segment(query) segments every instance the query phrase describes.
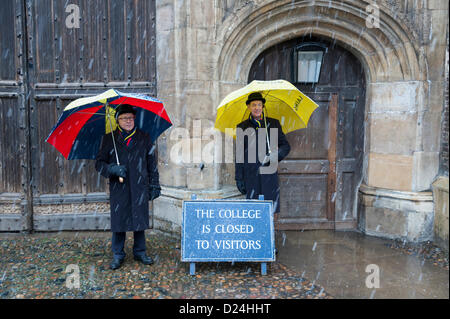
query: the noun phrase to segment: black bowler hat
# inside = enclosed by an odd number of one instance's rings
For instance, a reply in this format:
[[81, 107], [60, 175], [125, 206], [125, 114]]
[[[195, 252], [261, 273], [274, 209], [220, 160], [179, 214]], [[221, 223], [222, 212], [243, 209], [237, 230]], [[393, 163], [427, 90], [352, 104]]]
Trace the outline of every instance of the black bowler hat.
[[120, 115], [123, 114], [127, 113], [131, 113], [135, 115], [136, 115], [136, 111], [134, 107], [130, 105], [126, 104], [120, 104], [116, 109], [115, 119], [117, 120]]
[[246, 105], [249, 105], [252, 101], [259, 100], [263, 102], [263, 105], [266, 101], [262, 96], [260, 92], [252, 92], [248, 97], [247, 102], [246, 100]]

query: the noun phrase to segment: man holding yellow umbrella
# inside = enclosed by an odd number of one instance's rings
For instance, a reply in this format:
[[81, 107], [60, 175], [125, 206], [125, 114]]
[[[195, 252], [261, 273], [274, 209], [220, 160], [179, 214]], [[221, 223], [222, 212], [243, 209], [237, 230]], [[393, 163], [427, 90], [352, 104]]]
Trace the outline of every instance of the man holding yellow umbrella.
[[[276, 171], [277, 163], [287, 156], [290, 150], [290, 146], [282, 130], [278, 120], [265, 116], [263, 111], [265, 100], [259, 92], [249, 94], [246, 104], [250, 114], [247, 120], [242, 122], [237, 125], [237, 146], [243, 142], [243, 149], [238, 147], [236, 151], [236, 155], [235, 176], [236, 184], [240, 192], [247, 195], [247, 199], [257, 199], [260, 194], [264, 195], [264, 200], [273, 200], [274, 204], [274, 213], [279, 213], [279, 193], [278, 176]], [[263, 156], [256, 156], [253, 161], [251, 153], [260, 155], [261, 151]], [[270, 166], [276, 169], [264, 169]], [[264, 143], [257, 143], [262, 140]], [[265, 136], [260, 137], [261, 134]]]
[[266, 81], [258, 81], [254, 80], [248, 85], [227, 95], [217, 109], [217, 114], [215, 127], [225, 133], [232, 134], [236, 139], [236, 155], [235, 174], [236, 184], [240, 192], [246, 195], [247, 199], [258, 199], [260, 194], [264, 195], [264, 199], [274, 201], [274, 213], [278, 213], [280, 209], [279, 204], [279, 189], [277, 169], [278, 162], [285, 158], [291, 149], [285, 135], [289, 132], [306, 127], [310, 117], [318, 105], [289, 82], [284, 80]]

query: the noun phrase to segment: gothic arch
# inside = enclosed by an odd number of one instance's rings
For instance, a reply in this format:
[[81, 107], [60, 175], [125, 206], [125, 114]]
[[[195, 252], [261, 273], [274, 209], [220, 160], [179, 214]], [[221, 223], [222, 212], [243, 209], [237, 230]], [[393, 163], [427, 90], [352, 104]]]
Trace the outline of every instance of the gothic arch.
[[415, 37], [414, 32], [410, 30], [400, 21], [391, 16], [388, 9], [380, 5], [379, 20], [380, 28], [368, 28], [365, 21], [370, 14], [365, 11], [370, 1], [360, 1], [348, 0], [336, 2], [321, 0], [295, 2], [285, 0], [281, 1], [269, 1], [264, 5], [253, 11], [249, 12], [244, 10], [238, 11], [235, 17], [227, 19], [222, 27], [218, 32], [218, 39], [224, 39], [218, 62], [219, 67], [217, 76], [220, 81], [245, 84], [251, 64], [261, 52], [277, 43], [310, 34], [321, 36], [334, 40], [357, 56], [363, 64], [369, 82], [381, 82], [419, 80], [426, 79], [426, 70], [422, 70], [420, 61], [423, 57], [412, 41]]

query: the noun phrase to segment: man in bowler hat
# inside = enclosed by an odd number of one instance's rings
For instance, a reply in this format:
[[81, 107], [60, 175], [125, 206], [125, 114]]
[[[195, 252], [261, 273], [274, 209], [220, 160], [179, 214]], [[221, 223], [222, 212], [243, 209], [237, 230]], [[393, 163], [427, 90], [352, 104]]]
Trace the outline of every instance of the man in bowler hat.
[[[237, 187], [242, 194], [246, 194], [246, 199], [258, 199], [259, 195], [264, 195], [264, 200], [272, 200], [274, 204], [274, 219], [276, 220], [280, 211], [279, 202], [279, 183], [276, 168], [279, 162], [287, 156], [290, 150], [290, 146], [277, 119], [267, 117], [264, 113], [266, 99], [258, 92], [253, 92], [248, 97], [246, 104], [250, 114], [246, 120], [237, 125], [236, 142], [236, 147], [235, 179]], [[262, 159], [258, 155], [259, 152], [258, 147], [262, 147], [258, 144], [260, 134], [266, 134], [265, 141], [265, 149], [261, 150], [267, 155]], [[266, 173], [263, 169], [270, 165], [275, 167], [275, 172]], [[276, 134], [267, 134], [271, 130], [276, 130]], [[243, 145], [243, 149], [239, 149], [238, 145]], [[272, 136], [277, 136], [276, 141]], [[239, 162], [238, 158], [244, 159]]]

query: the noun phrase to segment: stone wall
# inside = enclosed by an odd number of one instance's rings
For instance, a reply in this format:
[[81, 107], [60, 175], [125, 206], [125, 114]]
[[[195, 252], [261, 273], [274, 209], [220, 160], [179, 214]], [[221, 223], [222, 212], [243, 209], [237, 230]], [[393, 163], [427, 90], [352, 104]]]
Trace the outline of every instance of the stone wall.
[[[353, 53], [361, 62], [365, 71], [367, 86], [365, 116], [365, 134], [363, 178], [359, 201], [362, 205], [360, 229], [372, 235], [400, 237], [415, 240], [429, 239], [431, 186], [439, 171], [448, 173], [448, 121], [441, 116], [448, 115], [448, 1], [436, 0], [376, 0], [379, 8], [379, 26], [373, 27], [367, 24], [370, 13], [366, 10], [374, 1], [344, 0], [340, 1], [318, 0], [313, 1], [271, 0], [184, 0], [158, 0], [156, 4], [156, 39], [157, 97], [163, 101], [174, 125], [158, 139], [160, 181], [163, 187], [162, 196], [154, 202], [155, 224], [171, 232], [179, 232], [181, 224], [181, 202], [195, 192], [199, 198], [234, 198], [240, 195], [234, 185], [234, 164], [218, 161], [207, 161], [207, 155], [222, 155], [226, 152], [223, 134], [216, 134], [211, 131], [215, 118], [217, 105], [230, 92], [246, 84], [251, 64], [261, 52], [278, 43], [310, 34], [332, 40]], [[190, 150], [189, 158], [186, 162], [173, 160], [184, 149]], [[21, 214], [10, 202], [2, 201], [0, 209], [16, 209], [16, 217]], [[40, 203], [36, 208], [37, 215], [44, 216], [47, 208]], [[68, 205], [55, 208], [63, 214], [74, 207]], [[390, 217], [399, 223], [397, 228], [389, 228]], [[384, 217], [385, 225], [372, 224], [379, 217]], [[384, 194], [383, 200], [374, 198], [374, 193]], [[193, 151], [197, 144], [201, 152]], [[442, 67], [447, 57], [447, 68]]]
[[443, 249], [448, 252], [449, 246], [449, 162], [449, 34], [448, 25], [447, 23], [446, 37], [447, 41], [447, 45], [445, 63], [444, 97], [441, 124], [441, 135], [440, 156], [439, 175], [432, 185], [434, 201], [434, 242]]
[[[217, 83], [214, 79], [215, 60], [217, 47], [215, 31], [218, 21], [218, 15], [215, 5], [215, 1], [183, 1], [166, 0], [157, 2], [157, 84], [158, 98], [164, 101], [168, 112], [175, 126], [159, 138], [159, 162], [161, 183], [166, 186], [171, 187], [190, 189], [219, 189], [221, 184], [219, 177], [220, 165], [212, 163], [207, 163], [200, 157], [200, 161], [193, 157], [200, 155], [192, 152], [193, 143], [200, 143], [202, 149], [213, 140], [207, 129], [212, 127], [215, 119], [215, 107], [217, 100]], [[174, 163], [171, 159], [171, 152], [181, 140], [181, 136], [185, 138], [187, 148], [191, 149], [190, 160], [185, 163]], [[195, 130], [195, 126], [201, 126], [201, 130]], [[187, 138], [182, 135], [184, 133], [188, 134]]]
[[448, 252], [449, 248], [449, 177], [440, 176], [433, 184], [434, 210], [434, 240], [436, 244]]
[[449, 46], [449, 37], [448, 26], [447, 29], [447, 47], [446, 54], [445, 71], [444, 94], [444, 104], [442, 114], [442, 123], [441, 140], [440, 171], [440, 175], [449, 176]]
[[358, 207], [358, 228], [364, 231], [366, 234], [379, 237], [404, 240], [410, 242], [420, 242], [429, 240], [433, 240], [433, 197], [431, 192], [407, 192], [382, 189], [361, 185]]
[[[162, 0], [157, 2], [157, 73], [158, 97], [163, 100], [175, 125], [159, 139], [161, 181], [167, 191], [159, 201], [169, 203], [155, 208], [155, 217], [172, 221], [179, 226], [181, 212], [169, 213], [167, 205], [178, 208], [185, 195], [194, 190], [199, 194], [215, 191], [220, 199], [222, 187], [234, 187], [233, 164], [201, 162], [173, 163], [170, 153], [179, 141], [177, 128], [187, 128], [191, 147], [195, 140], [204, 147], [214, 139], [205, 133], [193, 134], [195, 123], [200, 119], [202, 127], [213, 124], [215, 117], [215, 108], [228, 93], [246, 84], [251, 64], [261, 52], [278, 43], [308, 34], [327, 38], [337, 42], [359, 58], [365, 69], [367, 88], [363, 185], [389, 193], [390, 201], [370, 201], [367, 194], [360, 193], [365, 204], [365, 220], [370, 221], [379, 212], [404, 216], [402, 228], [410, 229], [410, 234], [398, 235], [415, 240], [429, 238], [431, 186], [439, 170], [439, 157], [441, 149], [441, 137], [443, 94], [446, 84], [442, 67], [447, 50], [448, 2], [439, 0], [407, 1], [386, 0], [377, 2], [379, 9], [379, 27], [367, 27], [368, 14], [367, 8], [374, 1], [345, 1], [236, 0], [232, 1]], [[377, 227], [362, 223], [362, 230], [375, 235]], [[404, 198], [404, 192], [419, 200], [419, 205], [410, 205], [410, 200]], [[223, 144], [213, 143], [221, 151], [225, 150]], [[412, 220], [421, 214], [422, 219]], [[383, 237], [388, 231], [378, 233]]]

